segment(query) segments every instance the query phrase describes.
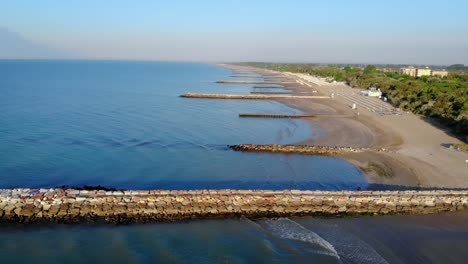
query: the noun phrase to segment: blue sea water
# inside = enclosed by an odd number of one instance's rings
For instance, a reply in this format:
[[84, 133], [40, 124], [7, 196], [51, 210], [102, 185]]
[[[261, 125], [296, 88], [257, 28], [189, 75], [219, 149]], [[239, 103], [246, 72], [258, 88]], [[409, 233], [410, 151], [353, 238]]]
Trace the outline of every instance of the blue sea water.
[[0, 188], [100, 185], [108, 187], [131, 189], [152, 189], [156, 188], [185, 189], [215, 188], [270, 189], [296, 188], [301, 189], [347, 189], [366, 188], [367, 184], [361, 171], [347, 162], [331, 157], [307, 157], [296, 155], [283, 155], [240, 153], [229, 150], [226, 145], [245, 143], [290, 143], [299, 142], [313, 135], [317, 136], [322, 132], [319, 127], [313, 127], [301, 120], [239, 118], [238, 113], [246, 112], [295, 113], [299, 111], [273, 101], [213, 100], [180, 98], [180, 94], [187, 92], [214, 93], [249, 93], [254, 85], [217, 84], [217, 80], [230, 78], [231, 70], [214, 65], [190, 63], [94, 61], [5, 61], [0, 63]]
[[[228, 150], [227, 144], [250, 143], [290, 143], [299, 142], [311, 136], [320, 136], [323, 131], [300, 120], [238, 118], [238, 112], [296, 113], [300, 111], [272, 101], [253, 101], [186, 99], [177, 96], [185, 92], [230, 93], [248, 93], [254, 90], [251, 85], [217, 85], [216, 80], [229, 78], [231, 71], [214, 65], [189, 63], [83, 61], [0, 61], [0, 188], [99, 185], [108, 187], [150, 189], [156, 188], [189, 189], [197, 188], [342, 189], [367, 188], [365, 177], [358, 169], [343, 160], [327, 157], [241, 153]], [[449, 260], [455, 264], [466, 260], [467, 235], [466, 214], [453, 215], [342, 219], [286, 218], [253, 221], [248, 219], [214, 220], [120, 226], [104, 225], [58, 225], [42, 226], [1, 224], [0, 229], [0, 263], [318, 263], [440, 263]]]

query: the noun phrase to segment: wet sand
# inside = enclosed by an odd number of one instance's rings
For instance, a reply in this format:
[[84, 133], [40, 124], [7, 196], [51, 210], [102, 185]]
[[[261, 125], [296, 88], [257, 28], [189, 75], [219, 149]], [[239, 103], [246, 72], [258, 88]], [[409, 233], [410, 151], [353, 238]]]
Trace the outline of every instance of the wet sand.
[[[431, 125], [420, 117], [410, 113], [402, 113], [402, 115], [379, 115], [363, 109], [352, 110], [348, 102], [339, 96], [335, 96], [333, 100], [308, 100], [280, 99], [279, 101], [307, 113], [349, 115], [354, 117], [344, 118], [303, 118], [315, 127], [320, 127], [322, 131], [316, 139], [310, 139], [297, 144], [302, 144], [387, 149], [386, 153], [367, 152], [342, 155], [341, 157], [352, 163], [365, 172], [369, 183], [376, 186], [385, 185], [412, 187], [451, 188], [468, 188], [468, 164], [464, 161], [468, 159], [468, 153], [445, 148], [444, 144], [455, 143], [461, 143], [458, 139]], [[307, 82], [307, 84], [286, 84], [284, 88], [292, 91], [292, 94], [328, 95], [339, 89], [353, 89], [342, 84], [332, 84], [320, 85], [320, 79], [316, 82]], [[295, 75], [254, 68], [229, 65], [228, 67], [234, 70], [238, 69], [249, 70], [261, 75], [274, 75], [295, 78]]]

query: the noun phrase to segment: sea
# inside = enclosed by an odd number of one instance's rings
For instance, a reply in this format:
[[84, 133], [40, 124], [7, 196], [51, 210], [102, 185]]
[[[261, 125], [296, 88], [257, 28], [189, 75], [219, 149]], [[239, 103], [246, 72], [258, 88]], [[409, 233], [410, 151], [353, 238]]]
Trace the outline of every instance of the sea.
[[[119, 189], [242, 189], [363, 190], [371, 188], [361, 170], [348, 162], [332, 157], [250, 153], [234, 152], [227, 145], [248, 143], [265, 144], [291, 144], [326, 135], [322, 128], [298, 119], [241, 118], [238, 113], [298, 113], [302, 112], [275, 101], [257, 100], [220, 100], [183, 98], [178, 96], [186, 92], [248, 94], [256, 89], [251, 84], [219, 84], [216, 80], [231, 79], [232, 70], [213, 64], [191, 63], [66, 60], [0, 60], [0, 188], [38, 188], [100, 186]], [[457, 222], [452, 229], [443, 230], [454, 218], [449, 216], [422, 216], [428, 223], [404, 216], [376, 218], [332, 219], [305, 218], [201, 220], [121, 226], [105, 225], [0, 225], [0, 263], [82, 263], [87, 262], [126, 263], [404, 263], [408, 261], [425, 263], [444, 259], [448, 253], [440, 248], [457, 249], [452, 243], [468, 248], [468, 226]], [[454, 263], [467, 258], [465, 251], [449, 254]], [[403, 231], [398, 237], [399, 230], [409, 230], [416, 238]], [[421, 241], [420, 236], [431, 238], [430, 242]], [[398, 243], [410, 243], [404, 247]]]

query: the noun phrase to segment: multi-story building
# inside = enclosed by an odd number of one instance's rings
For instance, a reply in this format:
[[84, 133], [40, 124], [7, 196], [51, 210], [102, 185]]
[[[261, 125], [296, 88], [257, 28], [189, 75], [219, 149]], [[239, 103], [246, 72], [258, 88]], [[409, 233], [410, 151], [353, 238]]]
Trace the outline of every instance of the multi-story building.
[[435, 76], [444, 77], [448, 76], [448, 72], [445, 70], [433, 70], [432, 72], [432, 76]]
[[408, 66], [410, 67], [402, 68], [400, 69], [400, 73], [403, 74], [409, 75], [413, 77], [416, 77], [417, 73], [417, 69], [412, 66]]
[[409, 75], [413, 77], [432, 76], [437, 76], [444, 77], [448, 75], [448, 72], [445, 70], [432, 70], [428, 67], [422, 68], [416, 68], [412, 66], [407, 66], [409, 67], [401, 68], [399, 73]]
[[416, 77], [429, 76], [433, 75], [432, 74], [432, 70], [428, 67], [424, 67], [426, 68], [417, 68], [416, 71]]

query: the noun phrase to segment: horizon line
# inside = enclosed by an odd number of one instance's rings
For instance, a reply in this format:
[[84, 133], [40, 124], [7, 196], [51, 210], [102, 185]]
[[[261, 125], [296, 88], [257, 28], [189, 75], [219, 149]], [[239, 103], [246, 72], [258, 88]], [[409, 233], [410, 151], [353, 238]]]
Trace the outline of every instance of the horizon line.
[[280, 64], [307, 64], [330, 65], [400, 65], [427, 66], [448, 66], [460, 64], [465, 65], [464, 63], [440, 64], [431, 64], [409, 63], [389, 63], [381, 62], [377, 63], [363, 62], [292, 62], [258, 61], [208, 61], [186, 60], [177, 60], [139, 59], [97, 58], [1, 58], [0, 56], [0, 61], [78, 61], [115, 62], [165, 62], [196, 63], [219, 64], [251, 63]]

